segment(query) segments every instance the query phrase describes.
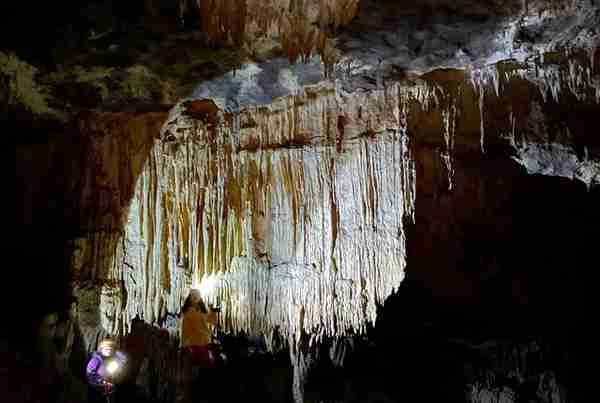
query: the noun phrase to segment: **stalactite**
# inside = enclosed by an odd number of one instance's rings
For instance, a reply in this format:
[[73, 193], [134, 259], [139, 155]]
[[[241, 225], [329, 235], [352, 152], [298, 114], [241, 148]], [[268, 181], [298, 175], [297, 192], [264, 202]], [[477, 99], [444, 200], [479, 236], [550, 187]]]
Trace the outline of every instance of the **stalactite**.
[[484, 111], [484, 97], [485, 91], [483, 86], [479, 86], [479, 96], [478, 103], [480, 115], [480, 146], [482, 154], [486, 153], [485, 152], [484, 143], [485, 128]]
[[[520, 142], [516, 142], [517, 130], [517, 118], [512, 111], [508, 119], [512, 132], [505, 136], [516, 151], [514, 159], [526, 168], [529, 173], [565, 177], [582, 181], [588, 188], [598, 183], [600, 174], [598, 163], [585, 157], [581, 158], [570, 143], [556, 142], [556, 138], [571, 138], [568, 127], [560, 130], [566, 131], [562, 136], [558, 133], [549, 133], [545, 121], [545, 117], [538, 102], [532, 102], [529, 115], [525, 123], [526, 127], [519, 131]], [[528, 81], [539, 89], [543, 103], [547, 103], [550, 97], [556, 103], [564, 102], [563, 97], [570, 96], [581, 102], [600, 102], [600, 82], [594, 79], [592, 61], [580, 55], [585, 52], [571, 50], [555, 54], [554, 58], [559, 61], [551, 63], [547, 60], [545, 64], [539, 65], [541, 59], [536, 59], [532, 62], [505, 70], [503, 75], [507, 83], [514, 77]], [[570, 54], [570, 58], [562, 59]]]
[[[474, 88], [480, 91], [485, 86], [493, 86], [496, 95], [500, 96], [503, 87], [514, 77], [529, 81], [536, 86], [539, 90], [544, 102], [548, 102], [549, 95], [554, 102], [559, 103], [561, 93], [565, 92], [573, 96], [579, 101], [590, 100], [600, 104], [600, 81], [594, 75], [594, 61], [593, 57], [586, 59], [577, 54], [563, 63], [551, 63], [546, 60], [543, 52], [538, 57], [530, 59], [522, 64], [507, 66], [496, 64], [471, 71], [471, 81]], [[557, 52], [558, 56], [566, 56], [567, 51]], [[593, 53], [593, 50], [582, 49], [581, 52]]]
[[245, 0], [204, 0], [198, 2], [202, 29], [206, 33], [209, 44], [227, 43], [229, 40], [238, 45], [242, 43], [246, 31], [247, 7]]
[[300, 403], [304, 402], [304, 387], [305, 381], [311, 362], [311, 356], [298, 349], [290, 348], [290, 357], [293, 368], [293, 375], [292, 388], [293, 398], [295, 402]]
[[422, 112], [428, 112], [435, 113], [438, 109], [441, 116], [441, 129], [443, 141], [443, 148], [440, 149], [439, 154], [446, 171], [448, 180], [448, 190], [452, 190], [454, 186], [454, 170], [453, 165], [456, 123], [459, 111], [455, 102], [462, 97], [462, 86], [460, 85], [445, 88], [437, 84], [432, 84], [425, 81], [421, 81], [412, 86], [405, 87], [401, 87], [400, 96], [405, 120], [411, 104], [418, 106]]
[[347, 354], [352, 350], [353, 346], [353, 338], [334, 338], [329, 348], [329, 358], [334, 367], [343, 367], [345, 360]]
[[516, 137], [516, 118], [513, 111], [510, 111], [509, 117], [508, 121], [509, 121], [510, 132], [509, 132], [505, 134], [501, 134], [501, 138], [503, 138], [509, 141], [509, 143], [512, 147], [516, 149], [517, 148]]
[[471, 83], [474, 89], [478, 90], [483, 87], [490, 85], [494, 88], [494, 91], [497, 97], [499, 97], [501, 93], [501, 76], [499, 72], [496, 64], [493, 64], [471, 71]]
[[309, 16], [309, 11], [307, 8], [309, 4], [302, 1], [292, 2], [293, 6], [289, 14], [282, 17], [282, 21], [280, 25], [280, 35], [282, 46], [286, 53], [288, 58], [292, 63], [298, 60], [307, 61], [310, 57], [314, 49], [317, 49], [317, 44], [324, 34], [317, 26], [314, 26]]
[[319, 9], [319, 16], [318, 18], [320, 27], [325, 27], [332, 25], [334, 29], [349, 24], [356, 15], [357, 14], [360, 0], [320, 0]]
[[440, 95], [443, 95], [443, 90], [440, 86], [423, 81], [419, 81], [415, 85], [407, 86], [401, 86], [399, 95], [405, 105], [409, 104], [411, 102], [416, 102], [421, 107], [423, 111], [428, 111], [433, 107], [438, 107], [441, 103]]
[[448, 107], [449, 108], [442, 111], [442, 126], [445, 148], [440, 154], [447, 171], [448, 177], [448, 190], [452, 191], [453, 187], [454, 170], [452, 162], [453, 156], [457, 109], [456, 106], [456, 98], [453, 99]]
[[[495, 65], [490, 66], [486, 66], [483, 68], [471, 71], [470, 76], [471, 84], [473, 88], [478, 95], [478, 103], [480, 119], [480, 147], [482, 154], [485, 153], [484, 140], [485, 142], [485, 121], [484, 117], [485, 97], [485, 90], [486, 86], [492, 86], [497, 97], [499, 97], [501, 93], [501, 76], [498, 71], [498, 67]], [[508, 82], [512, 76], [505, 72], [504, 77], [505, 82]]]
[[[127, 294], [124, 310], [115, 312], [128, 325], [135, 316], [157, 325], [167, 312], [177, 313], [191, 285], [211, 280], [216, 286], [205, 297], [223, 306], [222, 325], [232, 330], [268, 334], [276, 327], [287, 340], [299, 340], [302, 333], [336, 336], [364, 330], [367, 322], [375, 321], [376, 309], [401, 283], [405, 264], [405, 238], [402, 221], [404, 216], [414, 217], [414, 167], [409, 154], [405, 111], [400, 113], [400, 87], [394, 86], [385, 90], [340, 99], [332, 89], [317, 87], [297, 96], [282, 98], [268, 106], [252, 107], [240, 112], [238, 118], [223, 117], [216, 127], [187, 116], [183, 104], [174, 110], [140, 177], [129, 213], [124, 239], [123, 286]], [[347, 116], [341, 148], [338, 143], [338, 114]]]
[[548, 66], [550, 67], [543, 68], [539, 70], [540, 86], [540, 91], [542, 95], [545, 103], [547, 100], [548, 93], [552, 94], [551, 95], [553, 100], [558, 103], [559, 101], [559, 95], [561, 88], [561, 83], [560, 72], [558, 66]]
[[326, 70], [330, 71], [336, 59], [331, 45], [327, 39], [327, 32], [348, 24], [358, 13], [359, 0], [290, 0], [285, 2], [270, 0], [210, 0], [198, 2], [201, 24], [210, 45], [232, 43], [240, 46], [246, 42], [252, 47], [252, 42], [261, 37], [277, 37], [290, 61], [294, 62], [300, 59], [304, 61], [310, 58], [313, 52], [317, 51], [325, 64]]
[[[591, 70], [590, 66], [584, 66], [575, 60], [568, 60], [568, 65], [567, 86], [571, 94], [573, 94], [580, 102], [586, 98], [586, 91], [588, 87], [593, 86], [593, 83], [591, 77]], [[596, 102], [599, 102], [598, 98]]]

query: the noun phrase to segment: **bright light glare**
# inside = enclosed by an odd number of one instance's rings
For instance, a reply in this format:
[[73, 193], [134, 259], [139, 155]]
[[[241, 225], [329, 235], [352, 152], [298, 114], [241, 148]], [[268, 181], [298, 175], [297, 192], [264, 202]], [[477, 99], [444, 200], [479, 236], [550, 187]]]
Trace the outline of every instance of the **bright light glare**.
[[111, 375], [118, 371], [119, 367], [119, 363], [116, 361], [111, 361], [107, 364], [106, 368], [108, 373]]
[[217, 283], [217, 279], [215, 275], [207, 275], [209, 276], [204, 276], [200, 282], [200, 284], [196, 287], [199, 291], [201, 295], [205, 298], [212, 294], [215, 288]]

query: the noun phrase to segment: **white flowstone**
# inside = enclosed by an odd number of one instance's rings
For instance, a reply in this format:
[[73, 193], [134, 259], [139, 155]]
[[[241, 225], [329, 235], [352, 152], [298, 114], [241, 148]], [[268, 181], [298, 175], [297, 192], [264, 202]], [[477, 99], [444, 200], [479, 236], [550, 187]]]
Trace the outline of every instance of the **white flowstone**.
[[176, 133], [177, 141], [158, 140], [139, 180], [129, 213], [124, 240], [126, 252], [121, 269], [127, 296], [125, 310], [114, 314], [128, 325], [136, 315], [150, 323], [158, 323], [167, 312], [177, 312], [190, 288], [211, 280], [215, 286], [204, 291], [206, 299], [222, 305], [221, 324], [235, 331], [268, 334], [275, 329], [288, 340], [298, 341], [304, 332], [333, 337], [364, 330], [367, 323], [376, 321], [376, 308], [401, 284], [404, 274], [406, 252], [403, 217], [414, 217], [414, 165], [409, 154], [406, 118], [401, 111], [399, 87], [394, 86], [378, 92], [351, 97], [338, 95], [334, 90], [319, 87], [294, 97], [280, 98], [267, 107], [245, 108], [237, 117], [212, 128], [174, 112], [163, 133]]

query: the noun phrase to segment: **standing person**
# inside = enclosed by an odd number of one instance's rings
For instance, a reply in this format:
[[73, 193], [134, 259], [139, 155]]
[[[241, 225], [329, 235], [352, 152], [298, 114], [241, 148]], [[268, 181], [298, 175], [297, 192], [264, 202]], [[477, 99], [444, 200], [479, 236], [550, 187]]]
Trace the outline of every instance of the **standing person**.
[[[181, 343], [182, 350], [183, 372], [179, 380], [180, 385], [176, 401], [183, 402], [198, 401], [198, 397], [204, 400], [210, 399], [209, 393], [211, 388], [205, 387], [208, 382], [209, 373], [204, 370], [201, 377], [192, 374], [194, 368], [205, 369], [214, 367], [216, 360], [216, 352], [211, 347], [213, 327], [217, 324], [217, 314], [220, 310], [212, 307], [207, 308], [198, 290], [192, 289], [186, 299], [182, 308]], [[195, 396], [192, 386], [196, 380], [203, 384], [202, 396]]]
[[[94, 397], [92, 401], [110, 400], [115, 388], [115, 382], [119, 379], [125, 365], [126, 361], [125, 355], [121, 352], [116, 350], [116, 344], [114, 340], [107, 338], [99, 343], [97, 351], [93, 354], [87, 365], [86, 374], [88, 382], [92, 389], [89, 394]], [[103, 400], [100, 396], [104, 396]]]
[[213, 327], [217, 325], [217, 314], [221, 309], [211, 307], [207, 308], [198, 290], [192, 289], [185, 301], [182, 310], [183, 319], [182, 320], [181, 343], [182, 347], [191, 357], [193, 364], [205, 367], [212, 367], [215, 363], [215, 351], [211, 348]]

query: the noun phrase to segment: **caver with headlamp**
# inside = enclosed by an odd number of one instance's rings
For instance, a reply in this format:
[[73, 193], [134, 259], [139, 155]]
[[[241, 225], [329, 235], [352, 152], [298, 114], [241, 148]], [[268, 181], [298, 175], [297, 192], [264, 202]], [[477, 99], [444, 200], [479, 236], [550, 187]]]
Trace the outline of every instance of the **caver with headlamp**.
[[93, 354], [87, 365], [86, 371], [88, 382], [93, 389], [97, 392], [101, 392], [109, 402], [114, 391], [115, 385], [122, 379], [126, 362], [126, 356], [121, 351], [117, 351], [115, 341], [111, 339], [104, 339], [99, 343], [97, 351]]

